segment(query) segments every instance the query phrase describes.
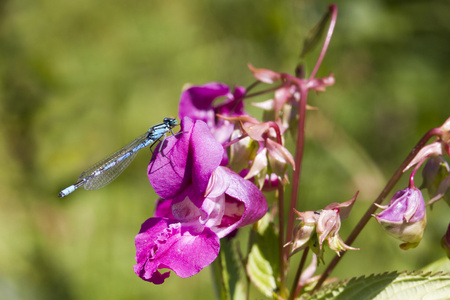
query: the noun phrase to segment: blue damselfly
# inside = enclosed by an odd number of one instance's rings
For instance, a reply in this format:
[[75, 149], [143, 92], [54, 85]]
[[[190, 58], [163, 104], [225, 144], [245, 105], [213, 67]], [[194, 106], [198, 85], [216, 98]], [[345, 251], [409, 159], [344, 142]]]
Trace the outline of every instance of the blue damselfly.
[[59, 193], [59, 197], [63, 197], [68, 195], [80, 187], [83, 187], [87, 190], [95, 190], [104, 187], [118, 177], [128, 166], [135, 157], [138, 151], [148, 146], [151, 146], [159, 140], [170, 131], [173, 134], [172, 128], [179, 124], [177, 120], [172, 118], [164, 118], [163, 123], [153, 126], [144, 134], [138, 137], [120, 149], [109, 156], [90, 167], [81, 174], [76, 183], [66, 188]]

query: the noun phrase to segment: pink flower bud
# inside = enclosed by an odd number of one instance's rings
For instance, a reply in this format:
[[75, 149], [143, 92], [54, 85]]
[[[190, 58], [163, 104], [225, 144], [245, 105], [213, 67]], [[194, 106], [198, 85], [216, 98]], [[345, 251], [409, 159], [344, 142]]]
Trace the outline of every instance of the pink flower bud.
[[294, 235], [292, 243], [291, 254], [292, 255], [302, 250], [308, 246], [314, 249], [316, 243], [316, 249], [318, 245], [317, 240], [316, 227], [316, 223], [318, 219], [318, 214], [312, 211], [301, 212], [295, 211], [299, 218], [297, 218], [301, 221], [294, 229]]
[[425, 205], [422, 194], [418, 188], [408, 188], [398, 191], [393, 197], [388, 206], [380, 206], [378, 207], [385, 209], [377, 215], [373, 215], [381, 226], [385, 229], [388, 234], [404, 242], [404, 243], [399, 246], [404, 250], [416, 247], [421, 241], [426, 224], [426, 220]]
[[338, 232], [341, 224], [341, 219], [345, 219], [348, 216], [355, 201], [358, 193], [350, 200], [343, 203], [332, 203], [327, 206], [323, 210], [317, 211], [296, 212], [300, 221], [294, 230], [293, 240], [287, 245], [292, 245], [291, 254], [292, 255], [309, 246], [312, 251], [317, 255], [319, 259], [323, 260], [324, 242], [328, 242], [328, 245], [331, 250], [335, 251], [338, 256], [340, 252], [348, 250], [359, 250], [358, 248], [354, 248], [346, 245], [340, 237]]

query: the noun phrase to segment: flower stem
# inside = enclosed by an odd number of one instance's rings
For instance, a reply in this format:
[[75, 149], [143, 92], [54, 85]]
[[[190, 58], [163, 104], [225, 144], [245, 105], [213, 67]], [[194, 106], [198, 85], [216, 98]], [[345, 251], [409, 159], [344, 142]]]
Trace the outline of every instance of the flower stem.
[[[300, 177], [302, 166], [302, 160], [304, 151], [305, 133], [305, 119], [306, 115], [307, 93], [307, 89], [304, 84], [299, 84], [300, 94], [299, 113], [299, 117], [297, 133], [296, 150], [294, 160], [296, 165], [293, 172], [293, 176], [291, 194], [287, 228], [286, 233], [285, 241], [289, 241], [292, 237], [295, 217], [294, 210], [297, 206], [298, 193], [299, 189], [300, 181]], [[285, 255], [287, 259], [287, 250]]]
[[275, 91], [282, 87], [284, 85], [282, 84], [277, 86], [276, 86], [268, 89], [256, 92], [251, 94], [247, 94], [245, 95], [245, 99], [262, 95], [270, 92]]
[[317, 72], [322, 62], [330, 42], [336, 23], [337, 15], [338, 10], [336, 5], [334, 4], [329, 6], [329, 11], [331, 12], [332, 16], [331, 15], [330, 25], [328, 29], [327, 35], [324, 42], [321, 52], [314, 68], [309, 78], [310, 80], [315, 78]]
[[[434, 128], [425, 134], [419, 141], [416, 145], [408, 155], [400, 166], [393, 175], [372, 205], [368, 209], [347, 239], [344, 243], [350, 246], [368, 222], [373, 214], [377, 208], [376, 204], [381, 204], [385, 198], [395, 185], [401, 177], [403, 173], [403, 171], [414, 158], [419, 151], [423, 148], [430, 138], [440, 134]], [[329, 275], [346, 252], [342, 252], [339, 257], [336, 255], [325, 270], [314, 288], [313, 292], [320, 288], [323, 283]]]
[[[288, 227], [286, 233], [286, 241], [290, 240], [293, 231], [294, 219], [294, 210], [297, 204], [298, 192], [304, 148], [305, 127], [305, 122], [307, 98], [308, 87], [307, 86], [307, 81], [297, 78], [293, 78], [287, 74], [282, 74], [287, 78], [289, 78], [298, 85], [300, 92], [299, 115], [298, 129], [297, 134], [296, 151], [294, 161], [297, 163], [293, 173], [293, 181], [291, 193], [291, 199], [289, 211]], [[337, 6], [334, 4], [329, 6], [329, 10], [332, 14], [329, 28], [319, 57], [313, 71], [309, 77], [310, 81], [314, 79], [324, 57], [331, 39], [335, 27], [337, 16]], [[287, 252], [286, 257], [287, 259]]]
[[[280, 184], [278, 186], [278, 203], [279, 225], [279, 236], [278, 240], [279, 260], [279, 269], [280, 287], [280, 291], [282, 299], [286, 299], [286, 280], [285, 273], [286, 275], [285, 265], [286, 267], [284, 256], [284, 239], [283, 241], [284, 233], [284, 186]], [[281, 178], [280, 181], [281, 183]]]
[[294, 300], [297, 295], [297, 291], [299, 284], [300, 277], [302, 272], [303, 271], [307, 256], [307, 255], [309, 251], [309, 247], [306, 247], [304, 251], [303, 252], [301, 260], [294, 279], [291, 289], [290, 293], [289, 300]]

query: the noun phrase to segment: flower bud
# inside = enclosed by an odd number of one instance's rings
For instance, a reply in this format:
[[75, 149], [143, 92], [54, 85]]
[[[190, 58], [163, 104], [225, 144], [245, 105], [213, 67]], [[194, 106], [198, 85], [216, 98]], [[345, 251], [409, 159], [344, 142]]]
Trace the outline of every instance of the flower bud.
[[312, 211], [301, 212], [295, 211], [298, 216], [300, 222], [294, 229], [294, 234], [293, 232], [294, 237], [292, 243], [291, 255], [292, 255], [302, 250], [308, 246], [314, 249], [314, 245], [318, 246], [317, 240], [316, 227], [316, 223], [318, 218], [318, 214]]
[[322, 210], [318, 211], [311, 211], [301, 212], [295, 211], [300, 222], [294, 229], [293, 241], [287, 244], [292, 244], [291, 255], [292, 255], [309, 246], [312, 251], [317, 255], [320, 260], [323, 260], [324, 242], [328, 242], [328, 247], [339, 255], [341, 251], [352, 250], [359, 250], [358, 248], [354, 248], [347, 245], [343, 242], [338, 233], [341, 223], [341, 219], [345, 219], [349, 214], [356, 199], [357, 193], [351, 200], [341, 203], [331, 203]]
[[445, 183], [449, 180], [444, 181], [445, 178], [448, 177], [450, 168], [447, 162], [440, 156], [433, 156], [428, 160], [423, 169], [422, 174], [423, 178], [423, 182], [420, 188], [426, 188], [431, 199], [430, 201], [434, 202], [443, 197], [448, 188]]
[[373, 215], [381, 226], [385, 229], [388, 234], [404, 242], [404, 243], [399, 246], [404, 250], [417, 247], [421, 240], [426, 226], [426, 222], [425, 205], [422, 194], [418, 188], [408, 188], [398, 191], [393, 197], [388, 206], [380, 206], [378, 207], [385, 209], [377, 215]]

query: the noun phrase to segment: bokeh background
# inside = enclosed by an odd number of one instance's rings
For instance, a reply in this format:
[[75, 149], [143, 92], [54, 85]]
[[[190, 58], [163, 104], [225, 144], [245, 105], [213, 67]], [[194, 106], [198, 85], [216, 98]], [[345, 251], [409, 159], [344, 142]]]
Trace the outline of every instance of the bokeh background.
[[[298, 62], [303, 38], [326, 11], [329, 1], [206, 0], [174, 1], [100, 0], [94, 1], [2, 0], [0, 7], [0, 299], [211, 299], [214, 293], [208, 268], [191, 278], [181, 279], [172, 274], [164, 285], [157, 286], [144, 282], [134, 275], [134, 237], [143, 221], [152, 215], [156, 197], [146, 177], [146, 167], [151, 153], [144, 149], [132, 164], [114, 183], [99, 191], [79, 191], [61, 200], [56, 196], [61, 189], [73, 183], [83, 170], [169, 115], [176, 118], [179, 95], [184, 84], [216, 81], [246, 86], [254, 81], [245, 64], [291, 73]], [[310, 104], [321, 108], [308, 114], [308, 135], [301, 186], [301, 210], [316, 210], [331, 202], [348, 201], [358, 189], [361, 193], [350, 219], [343, 222], [342, 237], [346, 236], [415, 144], [428, 129], [441, 125], [450, 115], [450, 34], [449, 1], [367, 1], [337, 1], [339, 12], [337, 27], [319, 76], [335, 73], [336, 85], [319, 95], [311, 94]], [[348, 253], [332, 275], [343, 278], [393, 270], [417, 270], [445, 256], [438, 243], [449, 222], [447, 205], [439, 202], [428, 215], [428, 225], [424, 240], [417, 249], [405, 252], [399, 249], [397, 241], [385, 235], [373, 220], [354, 244], [361, 251]], [[317, 55], [317, 50], [304, 61], [307, 71], [311, 71]], [[396, 189], [407, 187], [405, 177]], [[287, 138], [288, 146], [292, 149], [292, 139]], [[329, 262], [333, 255], [329, 253], [325, 257]]]

